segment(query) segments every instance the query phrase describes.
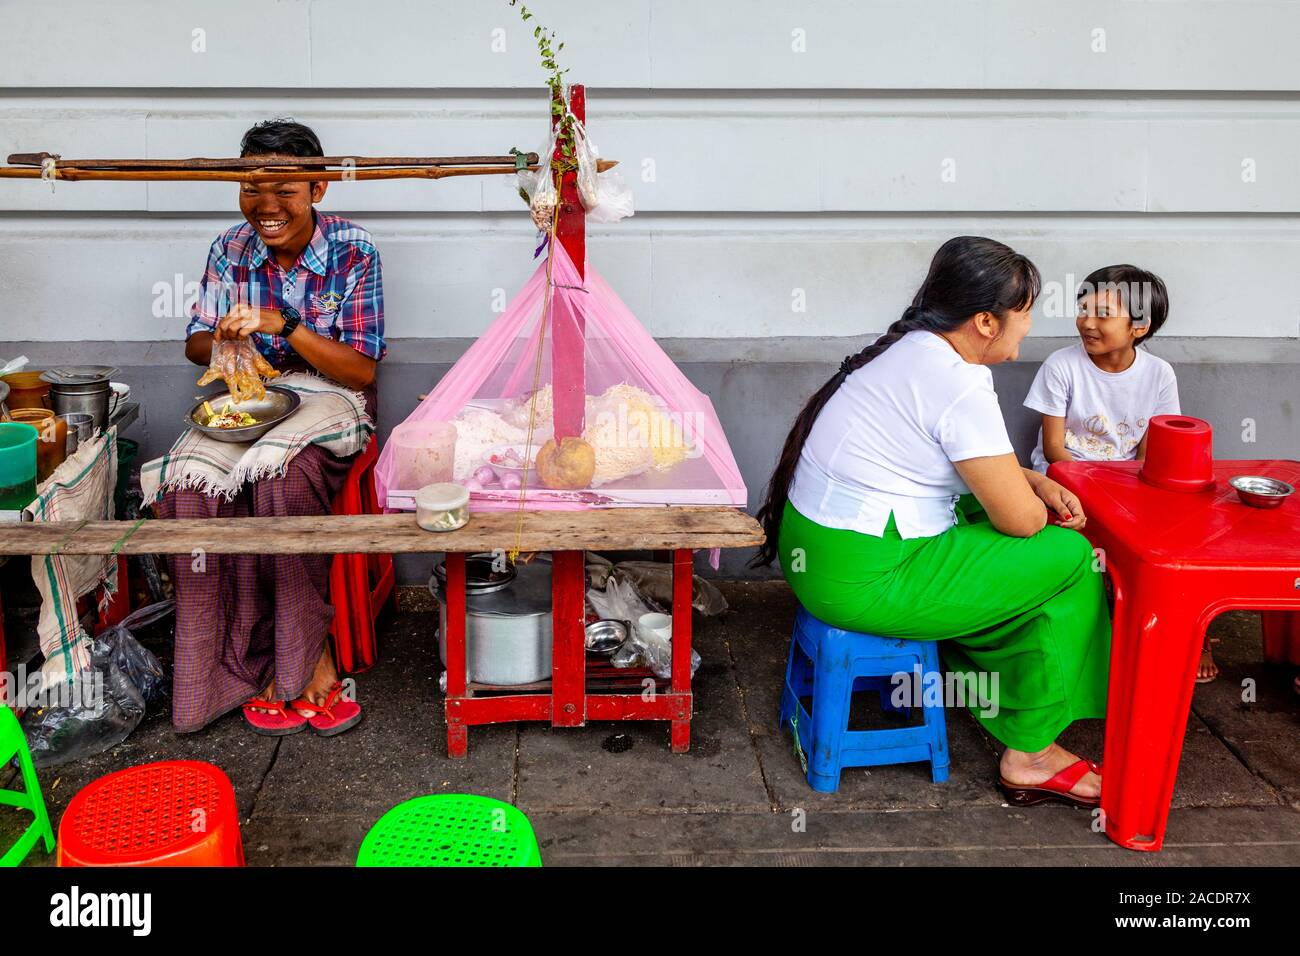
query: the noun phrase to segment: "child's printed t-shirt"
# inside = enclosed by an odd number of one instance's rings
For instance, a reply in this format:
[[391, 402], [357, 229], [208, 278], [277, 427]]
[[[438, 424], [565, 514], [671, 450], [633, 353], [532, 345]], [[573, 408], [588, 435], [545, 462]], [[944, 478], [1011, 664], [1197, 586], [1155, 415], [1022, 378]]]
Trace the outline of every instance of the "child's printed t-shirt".
[[[1093, 363], [1081, 342], [1052, 353], [1039, 369], [1023, 405], [1047, 415], [1065, 418], [1065, 447], [1075, 459], [1091, 461], [1133, 460], [1152, 416], [1164, 414], [1180, 414], [1176, 377], [1171, 364], [1139, 347], [1132, 365], [1125, 372], [1104, 372]], [[1038, 443], [1032, 455], [1033, 468], [1044, 473], [1047, 469], [1040, 427]]]

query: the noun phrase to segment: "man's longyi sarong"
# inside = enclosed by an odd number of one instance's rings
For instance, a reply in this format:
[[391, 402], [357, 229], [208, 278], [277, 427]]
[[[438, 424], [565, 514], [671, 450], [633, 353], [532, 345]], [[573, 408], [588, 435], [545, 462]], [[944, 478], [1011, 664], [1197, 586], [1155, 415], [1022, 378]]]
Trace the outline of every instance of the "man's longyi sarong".
[[[195, 731], [264, 690], [274, 678], [276, 697], [290, 700], [300, 695], [311, 679], [333, 619], [329, 588], [330, 554], [183, 554], [170, 556], [169, 563], [177, 597], [172, 721], [177, 732]], [[187, 489], [169, 492], [155, 505], [159, 518], [262, 517], [330, 514], [332, 501], [342, 487], [352, 463], [311, 444], [290, 460], [285, 475], [248, 484], [231, 500]]]

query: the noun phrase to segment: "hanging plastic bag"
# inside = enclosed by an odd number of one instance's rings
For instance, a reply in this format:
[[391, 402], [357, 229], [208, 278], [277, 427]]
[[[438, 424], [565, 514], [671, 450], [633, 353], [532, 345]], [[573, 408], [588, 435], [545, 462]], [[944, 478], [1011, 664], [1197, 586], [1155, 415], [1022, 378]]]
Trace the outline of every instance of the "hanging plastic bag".
[[599, 202], [598, 174], [597, 169], [598, 151], [587, 135], [584, 125], [574, 117], [570, 116], [572, 124], [575, 155], [577, 166], [577, 184], [579, 197], [585, 211], [596, 207]]
[[543, 147], [538, 151], [540, 167], [536, 170], [522, 169], [515, 176], [520, 195], [529, 206], [532, 218], [537, 229], [542, 232], [550, 231], [558, 200], [554, 179], [554, 173], [551, 165], [555, 147], [555, 133], [553, 129]]
[[[572, 122], [578, 193], [588, 221], [594, 223], [612, 223], [634, 215], [632, 191], [614, 169], [598, 172], [599, 150], [589, 137], [583, 124], [569, 114]], [[537, 171], [521, 170], [517, 175], [517, 183], [521, 196], [529, 205], [535, 225], [542, 231], [549, 231], [558, 201], [552, 164], [557, 132], [553, 129], [539, 155], [542, 163]]]
[[616, 222], [634, 215], [634, 204], [632, 192], [616, 169], [611, 169], [598, 174], [598, 187], [599, 201], [585, 213], [587, 222], [600, 224]]
[[172, 613], [175, 602], [170, 600], [143, 607], [93, 639], [90, 667], [78, 674], [75, 681], [58, 689], [59, 700], [39, 709], [28, 710], [23, 722], [34, 765], [39, 768], [58, 765], [100, 753], [123, 742], [140, 723], [149, 707], [163, 704], [170, 694], [170, 682], [157, 658], [134, 638], [131, 630], [142, 628]]
[[614, 169], [598, 172], [599, 151], [596, 145], [588, 136], [584, 125], [574, 119], [574, 130], [578, 168], [578, 189], [588, 223], [612, 223], [634, 215], [634, 206], [631, 190]]

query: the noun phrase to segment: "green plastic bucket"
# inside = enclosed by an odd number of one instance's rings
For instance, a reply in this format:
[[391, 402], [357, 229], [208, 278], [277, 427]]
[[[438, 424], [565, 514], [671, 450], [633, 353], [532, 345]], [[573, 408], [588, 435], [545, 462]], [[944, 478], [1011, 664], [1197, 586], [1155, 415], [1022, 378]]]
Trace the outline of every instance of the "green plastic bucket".
[[36, 443], [40, 434], [35, 427], [26, 423], [0, 422], [0, 511], [22, 509], [34, 499], [36, 492]]

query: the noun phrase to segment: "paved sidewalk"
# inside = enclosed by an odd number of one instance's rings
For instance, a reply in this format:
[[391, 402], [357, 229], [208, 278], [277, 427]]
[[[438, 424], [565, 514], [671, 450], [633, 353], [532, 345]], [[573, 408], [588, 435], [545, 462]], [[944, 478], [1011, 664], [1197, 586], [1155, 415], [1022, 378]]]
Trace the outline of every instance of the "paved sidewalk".
[[[109, 753], [40, 774], [55, 824], [78, 788], [113, 769], [158, 759], [206, 759], [226, 769], [236, 787], [249, 865], [350, 864], [366, 829], [394, 803], [425, 793], [471, 791], [516, 802], [533, 820], [547, 865], [1106, 865], [1300, 865], [1300, 698], [1291, 691], [1292, 670], [1262, 665], [1257, 617], [1235, 613], [1215, 623], [1221, 679], [1196, 690], [1165, 847], [1159, 855], [1124, 851], [1090, 829], [1091, 814], [1065, 807], [1008, 808], [993, 785], [997, 750], [965, 711], [949, 711], [952, 774], [946, 784], [932, 785], [924, 764], [846, 771], [838, 794], [824, 796], [808, 789], [787, 737], [774, 727], [794, 601], [783, 582], [734, 582], [721, 585], [734, 610], [699, 627], [696, 711], [690, 754], [670, 754], [666, 723], [602, 724], [560, 731], [529, 724], [471, 729], [468, 760], [446, 758], [433, 609], [420, 589], [403, 590], [403, 610], [385, 630], [381, 664], [357, 680], [367, 717], [359, 728], [334, 740], [303, 734], [277, 740], [253, 735], [236, 713], [193, 735], [175, 736], [165, 714], [152, 714], [127, 742]], [[1071, 728], [1063, 742], [1081, 753], [1101, 758], [1101, 721], [1088, 721]], [[15, 836], [18, 812], [0, 807], [0, 846]], [[1258, 700], [1241, 702], [1243, 679], [1256, 680]], [[28, 862], [50, 862], [37, 850]], [[169, 658], [166, 644], [152, 649]]]

